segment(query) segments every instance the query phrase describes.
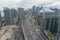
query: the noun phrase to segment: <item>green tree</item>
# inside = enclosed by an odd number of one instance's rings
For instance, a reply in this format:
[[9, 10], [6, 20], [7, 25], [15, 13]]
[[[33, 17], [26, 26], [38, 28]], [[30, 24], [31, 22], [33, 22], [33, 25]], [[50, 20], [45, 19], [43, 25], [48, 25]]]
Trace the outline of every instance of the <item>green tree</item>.
[[40, 20], [36, 19], [35, 22], [35, 24], [40, 25], [41, 21], [40, 23]]
[[17, 20], [16, 25], [18, 25], [18, 21]]

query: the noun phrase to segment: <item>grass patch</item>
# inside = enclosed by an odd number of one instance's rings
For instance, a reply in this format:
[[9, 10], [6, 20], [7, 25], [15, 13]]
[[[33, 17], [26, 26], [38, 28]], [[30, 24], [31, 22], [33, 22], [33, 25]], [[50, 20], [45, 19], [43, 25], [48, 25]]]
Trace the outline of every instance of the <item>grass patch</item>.
[[52, 39], [53, 40], [55, 39], [55, 37], [50, 31], [46, 30], [46, 31], [48, 34], [48, 38]]
[[16, 25], [18, 25], [18, 21], [17, 20]]
[[41, 21], [40, 23], [40, 20], [36, 19], [34, 23], [38, 25], [40, 25]]

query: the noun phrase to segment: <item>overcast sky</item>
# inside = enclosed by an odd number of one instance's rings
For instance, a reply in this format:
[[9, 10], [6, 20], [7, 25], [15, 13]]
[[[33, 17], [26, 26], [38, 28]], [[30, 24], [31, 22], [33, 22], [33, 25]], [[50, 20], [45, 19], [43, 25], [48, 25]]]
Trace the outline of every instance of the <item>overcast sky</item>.
[[[30, 8], [34, 5], [40, 6], [43, 5], [47, 7], [55, 7], [59, 8], [60, 6], [60, 0], [0, 0], [0, 9], [2, 9], [4, 7], [15, 8], [19, 7]], [[2, 14], [3, 16], [3, 13]]]
[[43, 4], [49, 7], [50, 6], [60, 7], [60, 0], [0, 0], [0, 8], [5, 7], [10, 7], [11, 8], [12, 7], [17, 8], [15, 7], [20, 7], [29, 8], [33, 6], [34, 5], [39, 5], [39, 6]]

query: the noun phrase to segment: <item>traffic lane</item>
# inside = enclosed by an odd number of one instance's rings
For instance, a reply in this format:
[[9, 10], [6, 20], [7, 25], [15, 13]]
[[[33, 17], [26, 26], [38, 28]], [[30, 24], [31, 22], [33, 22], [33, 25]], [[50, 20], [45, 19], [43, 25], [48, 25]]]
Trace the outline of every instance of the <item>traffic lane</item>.
[[26, 35], [28, 39], [29, 40], [33, 40], [32, 35], [31, 36], [30, 31], [26, 22], [26, 20], [24, 20], [23, 23], [24, 27], [23, 27]]
[[[39, 28], [36, 26], [35, 26], [29, 22], [29, 17], [26, 16], [26, 22], [30, 31], [35, 30], [36, 27]], [[42, 38], [44, 40], [45, 39], [46, 40], [46, 39], [43, 35], [42, 33], [42, 35], [40, 34], [41, 37], [39, 38]], [[36, 31], [36, 36], [38, 33]], [[38, 36], [39, 36], [40, 35], [38, 35]]]
[[41, 37], [42, 36], [38, 34], [37, 36], [37, 32], [33, 31], [31, 32], [31, 36], [32, 34], [35, 39], [36, 40], [43, 40], [41, 39], [45, 40]]
[[[40, 40], [44, 39], [43, 38], [42, 39], [40, 35], [38, 39], [38, 36], [32, 34], [33, 32], [31, 31], [35, 29], [33, 29], [34, 27], [33, 25], [29, 23], [29, 20], [25, 20], [26, 23], [24, 24], [27, 24], [28, 27], [27, 27], [30, 31], [31, 34], [35, 40], [38, 40], [36, 39]], [[33, 27], [33, 28], [32, 28], [32, 27]]]
[[24, 35], [22, 29], [21, 23], [19, 23], [21, 25], [18, 25], [17, 29], [16, 27], [14, 34], [15, 32], [15, 40], [25, 40]]
[[[26, 22], [27, 23], [29, 30], [30, 28], [30, 31], [34, 30], [37, 26], [35, 26], [31, 24], [30, 23], [28, 18], [27, 17]], [[43, 39], [47, 39], [42, 35], [44, 34], [40, 35], [42, 38]], [[37, 34], [38, 34], [38, 33], [37, 32]]]

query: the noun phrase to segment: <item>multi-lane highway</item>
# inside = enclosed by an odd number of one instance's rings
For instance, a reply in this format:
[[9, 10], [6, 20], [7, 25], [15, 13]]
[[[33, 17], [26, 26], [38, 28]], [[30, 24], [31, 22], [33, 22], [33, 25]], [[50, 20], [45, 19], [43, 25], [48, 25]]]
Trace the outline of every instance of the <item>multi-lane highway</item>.
[[[23, 32], [26, 40], [49, 40], [43, 35], [43, 33], [39, 30], [39, 27], [29, 22], [29, 17], [26, 16], [25, 19], [22, 21], [22, 29], [23, 29]], [[36, 30], [36, 29], [38, 29]], [[37, 30], [38, 30], [38, 31]]]
[[21, 23], [22, 25], [22, 20], [20, 20], [18, 25], [14, 32], [15, 36], [15, 40], [25, 40], [24, 35], [22, 30], [22, 26]]

